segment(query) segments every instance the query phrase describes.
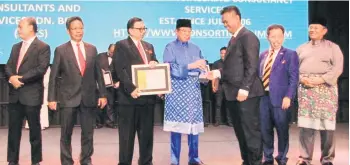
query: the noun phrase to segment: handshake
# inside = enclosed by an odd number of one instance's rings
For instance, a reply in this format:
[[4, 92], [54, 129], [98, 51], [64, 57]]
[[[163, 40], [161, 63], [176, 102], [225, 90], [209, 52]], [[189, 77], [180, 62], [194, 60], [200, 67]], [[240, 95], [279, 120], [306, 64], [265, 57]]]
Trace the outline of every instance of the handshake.
[[210, 80], [214, 80], [215, 78], [214, 71], [210, 71], [210, 70], [207, 66], [206, 61], [202, 59], [198, 60], [188, 65], [188, 69], [199, 69], [203, 71], [205, 71], [201, 73], [199, 77], [200, 81], [205, 83], [209, 81]]

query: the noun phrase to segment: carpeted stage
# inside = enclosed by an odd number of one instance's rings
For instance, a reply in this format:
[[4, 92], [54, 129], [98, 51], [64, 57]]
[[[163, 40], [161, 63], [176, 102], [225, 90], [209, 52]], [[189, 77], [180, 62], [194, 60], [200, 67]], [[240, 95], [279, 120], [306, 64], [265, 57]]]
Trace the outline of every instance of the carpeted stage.
[[[233, 129], [227, 126], [213, 127], [211, 125], [205, 129], [205, 133], [200, 135], [200, 143], [199, 154], [202, 161], [207, 165], [240, 165], [241, 161], [237, 139], [234, 135]], [[102, 128], [95, 130], [94, 143], [95, 149], [92, 159], [93, 165], [116, 165], [118, 161], [118, 143], [118, 133], [117, 129]], [[49, 128], [43, 132], [43, 161], [40, 165], [60, 165], [59, 150], [60, 128]], [[162, 127], [158, 126], [155, 126], [154, 151], [154, 165], [170, 165], [170, 155], [169, 133], [162, 131]], [[334, 162], [335, 165], [345, 165], [349, 164], [349, 130], [348, 123], [342, 123], [337, 125], [336, 136], [336, 156]], [[296, 163], [299, 154], [298, 145], [298, 138], [299, 130], [295, 124], [291, 126], [290, 135], [290, 147], [288, 156], [289, 160], [288, 164], [293, 165]], [[20, 165], [30, 165], [30, 155], [29, 132], [23, 128], [23, 130], [20, 157]], [[7, 165], [6, 159], [7, 153], [7, 129], [0, 129], [0, 165]], [[80, 127], [75, 127], [72, 140], [73, 151], [73, 155], [76, 165], [80, 164], [78, 163], [80, 148]], [[182, 142], [181, 165], [187, 165], [187, 156], [188, 152], [187, 141], [187, 137], [183, 136]], [[319, 159], [320, 157], [320, 143], [319, 134], [317, 135], [315, 146], [313, 164], [316, 165], [320, 165]], [[137, 137], [136, 140], [134, 154], [133, 165], [137, 165], [138, 155]]]

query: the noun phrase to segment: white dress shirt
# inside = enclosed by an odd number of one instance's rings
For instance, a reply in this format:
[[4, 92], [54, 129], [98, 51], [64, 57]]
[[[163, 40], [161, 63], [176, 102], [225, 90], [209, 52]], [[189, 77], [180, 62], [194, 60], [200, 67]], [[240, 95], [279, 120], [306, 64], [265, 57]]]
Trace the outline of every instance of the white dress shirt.
[[112, 61], [112, 57], [110, 57], [107, 53], [108, 57], [108, 64], [111, 65]]

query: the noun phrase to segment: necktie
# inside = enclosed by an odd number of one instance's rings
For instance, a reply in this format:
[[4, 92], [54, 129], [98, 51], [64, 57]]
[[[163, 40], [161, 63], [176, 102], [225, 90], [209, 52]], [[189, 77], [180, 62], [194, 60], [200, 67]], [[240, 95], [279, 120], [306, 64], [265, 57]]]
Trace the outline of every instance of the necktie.
[[232, 36], [227, 47], [227, 48], [235, 42], [236, 40], [235, 41], [236, 37], [234, 36]]
[[273, 58], [274, 50], [272, 50], [269, 55], [267, 59], [267, 62], [264, 69], [263, 78], [262, 77], [264, 89], [266, 89], [269, 84], [269, 79], [271, 72]]
[[16, 70], [18, 74], [18, 72], [19, 68], [25, 55], [28, 48], [28, 43], [24, 41], [23, 40], [22, 45], [20, 51], [19, 58], [18, 58]]
[[147, 61], [144, 50], [142, 49], [141, 42], [138, 42], [138, 43], [137, 47], [141, 57], [144, 63], [147, 64]]
[[83, 77], [85, 70], [85, 65], [86, 67], [85, 59], [82, 52], [80, 48], [80, 44], [78, 42], [77, 44], [78, 56], [80, 67], [81, 74]]

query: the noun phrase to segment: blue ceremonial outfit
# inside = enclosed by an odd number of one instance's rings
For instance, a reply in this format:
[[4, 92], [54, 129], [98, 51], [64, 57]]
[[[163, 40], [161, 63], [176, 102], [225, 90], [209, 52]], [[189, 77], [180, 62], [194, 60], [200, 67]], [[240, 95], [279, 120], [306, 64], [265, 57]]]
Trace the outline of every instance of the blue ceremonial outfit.
[[165, 102], [164, 125], [164, 131], [168, 131], [171, 132], [171, 165], [178, 165], [180, 156], [181, 144], [181, 134], [188, 134], [189, 158], [189, 164], [199, 164], [200, 162], [198, 155], [198, 134], [205, 131], [204, 130], [202, 100], [200, 88], [199, 75], [202, 71], [199, 69], [188, 69], [188, 64], [192, 63], [203, 58], [201, 51], [198, 46], [188, 42], [183, 42], [177, 39], [176, 40], [167, 44], [164, 53], [164, 63], [170, 63], [171, 75], [172, 93], [165, 95]]

